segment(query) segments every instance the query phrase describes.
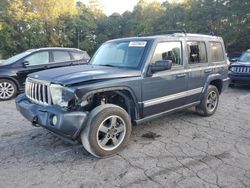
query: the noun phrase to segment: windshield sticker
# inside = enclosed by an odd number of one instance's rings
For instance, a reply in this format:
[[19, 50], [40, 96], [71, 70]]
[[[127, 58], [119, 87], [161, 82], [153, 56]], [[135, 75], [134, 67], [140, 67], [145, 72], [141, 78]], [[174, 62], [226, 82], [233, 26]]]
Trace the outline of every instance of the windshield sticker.
[[145, 47], [147, 43], [146, 41], [132, 41], [129, 43], [129, 47]]

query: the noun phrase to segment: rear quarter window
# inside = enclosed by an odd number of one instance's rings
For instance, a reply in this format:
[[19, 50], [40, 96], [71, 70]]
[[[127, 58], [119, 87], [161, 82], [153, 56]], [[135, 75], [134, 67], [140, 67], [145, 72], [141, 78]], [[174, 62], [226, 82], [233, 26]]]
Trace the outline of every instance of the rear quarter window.
[[82, 53], [75, 52], [71, 52], [72, 55], [74, 60], [79, 60], [84, 58], [84, 54]]
[[219, 42], [209, 42], [210, 56], [211, 62], [218, 62], [226, 60], [224, 58], [224, 54], [222, 44]]
[[89, 60], [90, 59], [89, 55], [85, 52], [71, 52], [72, 55], [74, 60], [79, 60], [84, 59]]

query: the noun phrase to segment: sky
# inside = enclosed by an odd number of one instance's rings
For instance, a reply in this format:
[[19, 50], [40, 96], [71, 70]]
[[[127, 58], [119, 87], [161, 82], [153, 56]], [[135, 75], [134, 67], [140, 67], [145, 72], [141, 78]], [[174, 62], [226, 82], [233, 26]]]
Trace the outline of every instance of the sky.
[[[128, 11], [126, 10], [132, 11], [134, 6], [136, 5], [139, 0], [100, 0], [101, 4], [102, 2], [103, 8], [105, 10], [103, 10], [105, 14], [109, 16], [110, 15], [115, 12], [122, 14], [123, 12]], [[82, 0], [83, 3], [87, 3], [90, 1], [88, 0]], [[167, 0], [155, 0], [161, 3]], [[154, 0], [149, 0], [147, 1], [151, 2]]]

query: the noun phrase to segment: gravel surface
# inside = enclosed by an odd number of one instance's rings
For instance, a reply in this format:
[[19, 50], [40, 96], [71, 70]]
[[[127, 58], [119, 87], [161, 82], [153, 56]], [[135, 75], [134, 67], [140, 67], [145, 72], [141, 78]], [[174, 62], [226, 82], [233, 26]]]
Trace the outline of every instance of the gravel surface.
[[230, 88], [222, 94], [219, 107], [215, 115], [205, 118], [197, 115], [192, 108], [145, 124], [134, 127], [132, 137], [128, 147], [117, 155], [106, 159], [97, 159], [88, 154], [80, 145], [74, 145], [65, 142], [43, 128], [35, 128], [16, 111], [14, 101], [0, 102], [0, 188], [19, 187], [107, 187], [172, 187], [233, 187], [237, 188], [250, 187], [250, 88]]

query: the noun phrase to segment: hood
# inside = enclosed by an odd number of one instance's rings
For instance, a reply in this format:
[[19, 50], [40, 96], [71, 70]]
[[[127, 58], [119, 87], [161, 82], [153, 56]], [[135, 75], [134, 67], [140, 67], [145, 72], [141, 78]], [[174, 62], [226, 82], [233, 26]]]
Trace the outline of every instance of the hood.
[[136, 77], [141, 75], [139, 70], [134, 70], [121, 68], [113, 67], [101, 66], [83, 65], [79, 65], [77, 66], [72, 66], [60, 68], [51, 69], [39, 72], [34, 73], [29, 75], [30, 78], [34, 78], [40, 80], [48, 81], [54, 83], [65, 85], [70, 85], [87, 81], [102, 80], [120, 78], [132, 77]]
[[232, 63], [231, 66], [250, 66], [250, 62], [243, 62], [237, 61], [239, 62]]

